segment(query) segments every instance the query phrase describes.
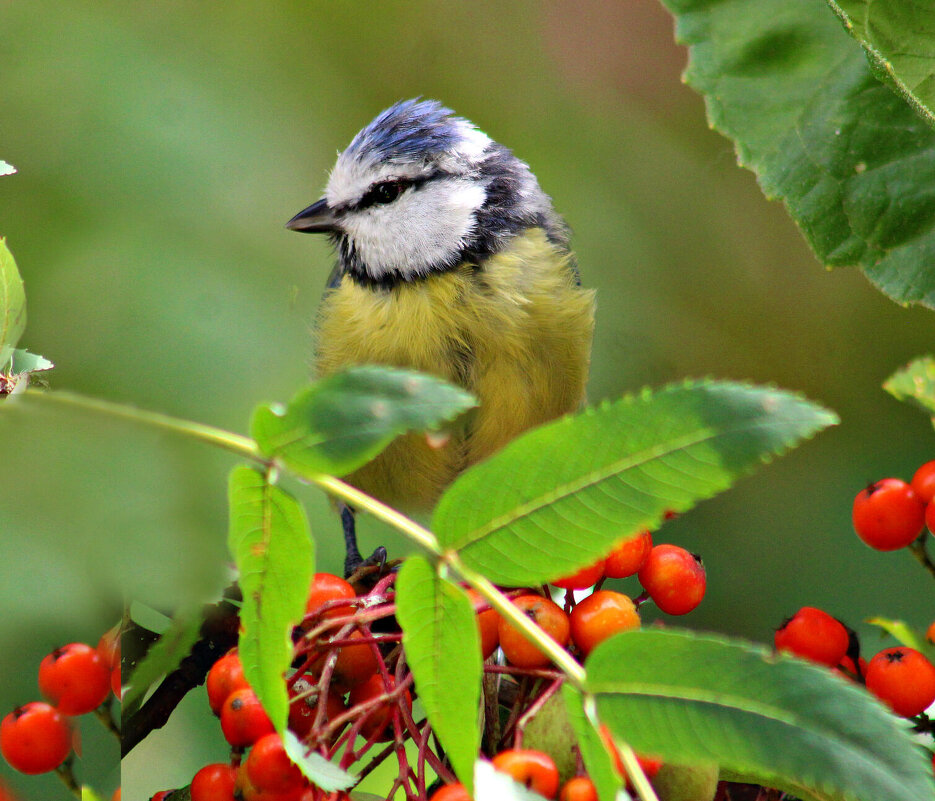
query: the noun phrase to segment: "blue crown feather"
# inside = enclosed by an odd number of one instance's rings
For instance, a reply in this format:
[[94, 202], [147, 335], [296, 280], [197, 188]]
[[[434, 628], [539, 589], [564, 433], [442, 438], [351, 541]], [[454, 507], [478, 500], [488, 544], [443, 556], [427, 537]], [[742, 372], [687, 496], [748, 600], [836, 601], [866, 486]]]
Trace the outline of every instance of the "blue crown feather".
[[437, 101], [416, 98], [398, 102], [382, 112], [356, 135], [345, 151], [345, 155], [358, 159], [374, 159], [378, 161], [413, 161], [450, 150], [462, 137], [462, 131], [456, 123], [464, 123], [463, 119], [453, 116], [453, 112]]

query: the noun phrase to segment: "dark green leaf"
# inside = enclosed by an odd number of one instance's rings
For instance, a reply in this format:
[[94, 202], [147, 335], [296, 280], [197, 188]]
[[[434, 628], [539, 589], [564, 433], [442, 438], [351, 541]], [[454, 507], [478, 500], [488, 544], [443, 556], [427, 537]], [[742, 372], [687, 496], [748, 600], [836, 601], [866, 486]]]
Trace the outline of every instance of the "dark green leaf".
[[909, 723], [892, 715], [861, 688], [825, 669], [784, 655], [775, 656], [763, 648], [718, 637], [667, 630], [646, 630], [621, 634], [599, 645], [586, 661], [586, 690], [595, 696], [598, 718], [633, 748], [678, 763], [717, 762], [728, 770], [753, 778], [765, 785], [819, 800], [888, 801], [932, 798], [935, 790], [930, 764], [911, 737]]
[[740, 164], [754, 171], [767, 198], [781, 198], [821, 261], [830, 266], [859, 265], [875, 285], [900, 303], [935, 304], [935, 132], [907, 103], [874, 77], [861, 46], [850, 38], [827, 5], [811, 0], [662, 0], [677, 17], [677, 39], [690, 46], [686, 81], [704, 95], [711, 125], [734, 141]]
[[345, 771], [316, 752], [306, 753], [307, 749], [292, 731], [287, 730], [282, 733], [285, 750], [294, 763], [299, 766], [305, 776], [314, 784], [327, 792], [333, 792], [347, 789], [355, 784], [357, 780], [356, 776]]
[[562, 688], [565, 703], [569, 718], [577, 738], [579, 750], [589, 776], [595, 785], [600, 801], [615, 801], [618, 792], [623, 785], [618, 777], [612, 764], [610, 755], [604, 746], [596, 729], [589, 720], [584, 709], [584, 697], [571, 684], [565, 683]]
[[288, 713], [288, 698], [283, 676], [292, 661], [291, 631], [303, 614], [313, 572], [313, 546], [304, 509], [296, 500], [279, 488], [270, 484], [263, 474], [249, 467], [239, 466], [231, 472], [229, 483], [230, 524], [228, 545], [238, 567], [243, 597], [239, 651], [245, 675], [279, 732], [285, 729]]
[[912, 403], [919, 407], [929, 415], [935, 415], [935, 358], [928, 356], [916, 359], [890, 376], [883, 385], [883, 388], [898, 400]]
[[189, 654], [193, 645], [198, 639], [202, 622], [201, 614], [197, 611], [179, 613], [172, 620], [170, 625], [135, 668], [129, 678], [129, 686], [125, 691], [121, 702], [126, 709], [142, 697], [157, 680], [176, 669], [183, 658]]
[[867, 0], [827, 0], [830, 6], [845, 24], [845, 28], [864, 48], [872, 66], [878, 75], [884, 76], [908, 103], [931, 124], [935, 125], [935, 44], [931, 26], [920, 24], [922, 15], [931, 12], [931, 8], [925, 8], [916, 0], [888, 0], [884, 3]]
[[0, 371], [8, 363], [15, 347], [21, 336], [26, 324], [26, 301], [24, 287], [13, 256], [7, 247], [5, 238], [0, 237]]
[[418, 693], [430, 721], [459, 779], [472, 792], [473, 766], [480, 748], [478, 717], [483, 666], [477, 624], [471, 602], [463, 590], [439, 576], [428, 561], [420, 556], [410, 556], [403, 564], [396, 582], [397, 618], [403, 630], [403, 643]]
[[465, 391], [429, 375], [387, 367], [356, 367], [321, 380], [299, 393], [286, 408], [264, 405], [255, 409], [250, 432], [264, 454], [279, 458], [287, 465], [300, 471], [345, 475], [373, 458], [397, 436], [407, 431], [433, 429], [475, 405], [474, 399]]
[[465, 563], [499, 584], [511, 586], [540, 583], [565, 575], [605, 555], [613, 545], [642, 529], [658, 526], [667, 511], [683, 512], [698, 502], [730, 487], [737, 478], [837, 420], [833, 413], [792, 394], [774, 389], [711, 381], [673, 385], [656, 392], [646, 391], [548, 424], [521, 436], [494, 457], [464, 472], [438, 502], [432, 527], [444, 548], [457, 549]]

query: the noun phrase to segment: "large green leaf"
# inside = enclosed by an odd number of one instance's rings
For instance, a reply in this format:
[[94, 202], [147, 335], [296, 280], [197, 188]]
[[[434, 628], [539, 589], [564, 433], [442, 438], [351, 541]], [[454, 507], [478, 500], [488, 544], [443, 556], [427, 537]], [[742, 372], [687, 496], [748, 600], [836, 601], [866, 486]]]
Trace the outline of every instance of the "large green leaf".
[[711, 381], [668, 386], [657, 392], [646, 391], [553, 422], [521, 436], [494, 457], [467, 470], [442, 497], [434, 514], [433, 529], [443, 547], [458, 550], [464, 562], [499, 584], [514, 586], [553, 580], [605, 555], [614, 543], [659, 524], [668, 510], [681, 512], [731, 486], [738, 477], [837, 420], [835, 414], [795, 395], [774, 389]]
[[586, 660], [586, 689], [595, 696], [598, 716], [618, 736], [640, 752], [653, 753], [675, 763], [716, 762], [730, 771], [747, 776], [763, 784], [822, 801], [900, 801], [935, 798], [930, 762], [911, 738], [909, 723], [892, 715], [862, 689], [826, 669], [785, 655], [776, 656], [761, 647], [716, 637], [669, 630], [646, 630], [621, 634], [599, 645]]
[[865, 49], [871, 64], [878, 74], [885, 77], [907, 101], [931, 124], [935, 124], [935, 31], [931, 23], [933, 8], [924, 0], [888, 0], [882, 3], [871, 0], [827, 0], [832, 9], [841, 17], [846, 29]]
[[781, 198], [821, 261], [830, 266], [859, 265], [876, 286], [901, 303], [935, 304], [935, 132], [906, 102], [874, 77], [861, 46], [849, 37], [832, 11], [818, 0], [661, 0], [677, 17], [677, 39], [690, 46], [686, 81], [705, 96], [710, 125], [734, 140], [740, 164], [754, 171], [767, 198]]
[[264, 454], [279, 458], [287, 465], [301, 471], [344, 475], [372, 459], [398, 435], [407, 431], [433, 429], [475, 405], [473, 397], [463, 390], [431, 376], [411, 371], [382, 367], [367, 366], [353, 368], [320, 380], [296, 395], [285, 409], [274, 405], [262, 405], [255, 410], [250, 432]]
[[285, 730], [288, 713], [288, 697], [283, 676], [292, 661], [292, 630], [303, 614], [313, 571], [313, 545], [304, 509], [297, 501], [281, 489], [270, 484], [265, 476], [253, 468], [238, 466], [231, 472], [229, 484], [230, 524], [228, 545], [238, 567], [243, 598], [239, 651], [245, 674], [278, 731]]
[[0, 236], [0, 371], [6, 366], [25, 328], [26, 322], [26, 301], [24, 287], [13, 256], [7, 246], [4, 238]]
[[913, 403], [931, 416], [935, 415], [935, 358], [928, 356], [916, 359], [890, 376], [883, 385], [883, 388], [898, 400]]
[[473, 780], [473, 767], [480, 748], [478, 717], [483, 666], [477, 625], [472, 605], [465, 592], [440, 576], [428, 561], [420, 556], [410, 556], [403, 564], [396, 582], [397, 618], [402, 628], [407, 661], [414, 676], [415, 686], [428, 717], [459, 779], [471, 791]]

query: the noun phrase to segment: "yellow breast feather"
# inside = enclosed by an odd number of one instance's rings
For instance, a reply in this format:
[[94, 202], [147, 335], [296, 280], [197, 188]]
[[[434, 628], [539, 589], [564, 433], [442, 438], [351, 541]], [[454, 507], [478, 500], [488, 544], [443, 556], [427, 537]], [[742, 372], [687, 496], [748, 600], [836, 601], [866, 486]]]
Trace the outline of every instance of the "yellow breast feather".
[[351, 484], [395, 507], [411, 511], [427, 510], [462, 469], [492, 454], [523, 431], [578, 408], [584, 399], [594, 321], [594, 292], [579, 287], [568, 256], [548, 241], [543, 230], [535, 227], [516, 237], [509, 247], [487, 259], [481, 267], [469, 264], [385, 289], [363, 286], [345, 275], [339, 285], [324, 295], [318, 317], [317, 370], [325, 376], [351, 365], [380, 364], [410, 368], [430, 373], [462, 386], [476, 395], [480, 405], [441, 447], [432, 447], [422, 433], [400, 436], [379, 457], [347, 478]]

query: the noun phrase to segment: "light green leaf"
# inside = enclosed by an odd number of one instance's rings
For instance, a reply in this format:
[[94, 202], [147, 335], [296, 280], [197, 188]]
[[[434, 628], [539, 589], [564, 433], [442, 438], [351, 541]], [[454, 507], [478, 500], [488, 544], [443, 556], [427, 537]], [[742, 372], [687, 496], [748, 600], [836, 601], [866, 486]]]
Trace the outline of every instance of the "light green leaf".
[[418, 693], [427, 715], [459, 779], [472, 792], [473, 766], [480, 748], [478, 720], [483, 665], [476, 619], [471, 602], [462, 589], [439, 576], [428, 561], [420, 556], [410, 556], [404, 562], [395, 584], [396, 592], [397, 618], [403, 630], [403, 643]]
[[878, 75], [883, 76], [910, 105], [931, 124], [935, 126], [935, 44], [932, 27], [921, 24], [923, 15], [932, 11], [915, 0], [888, 0], [882, 3], [871, 0], [827, 0], [831, 8], [842, 20], [848, 33], [864, 47], [871, 66]]
[[562, 688], [563, 697], [571, 724], [576, 734], [579, 749], [588, 775], [595, 784], [600, 801], [617, 801], [623, 786], [613, 767], [610, 754], [604, 746], [596, 729], [588, 719], [584, 709], [584, 697], [571, 684], [565, 683]]
[[7, 247], [5, 238], [0, 237], [0, 371], [8, 363], [15, 347], [25, 329], [26, 321], [26, 301], [24, 287], [13, 256]]
[[[862, 47], [849, 37], [829, 7], [813, 0], [662, 0], [677, 18], [676, 37], [690, 48], [686, 82], [704, 95], [710, 124], [734, 141], [739, 163], [755, 172], [766, 197], [782, 199], [819, 259], [828, 266], [858, 265], [878, 288], [900, 303], [920, 303], [935, 308], [935, 132], [906, 102], [874, 77]], [[932, 37], [918, 24], [920, 35]], [[915, 5], [920, 16], [925, 4]]]
[[15, 167], [7, 162], [0, 159], [0, 176], [15, 174], [17, 171]]
[[347, 772], [314, 751], [306, 753], [306, 748], [292, 731], [287, 729], [282, 734], [285, 749], [290, 758], [302, 771], [305, 776], [314, 784], [327, 792], [333, 792], [347, 789], [357, 783], [357, 776]]
[[915, 630], [904, 621], [880, 617], [873, 617], [866, 620], [868, 624], [877, 626], [903, 645], [923, 653], [929, 660], [935, 662], [935, 645], [929, 642], [922, 633]]
[[883, 388], [898, 400], [914, 404], [931, 416], [935, 414], [935, 359], [931, 356], [925, 356], [916, 359], [890, 376], [883, 384]]
[[284, 732], [288, 715], [288, 697], [283, 676], [292, 661], [292, 630], [303, 614], [313, 571], [313, 545], [304, 509], [297, 501], [281, 489], [270, 484], [263, 474], [249, 467], [239, 466], [232, 471], [229, 482], [230, 523], [228, 544], [239, 571], [243, 598], [239, 652], [246, 676], [278, 732]]
[[786, 391], [731, 383], [707, 381], [672, 385], [655, 392], [649, 390], [553, 422], [525, 434], [496, 455], [463, 473], [443, 496], [436, 509], [432, 527], [444, 548], [457, 549], [465, 563], [499, 584], [509, 586], [535, 584], [565, 575], [605, 555], [615, 543], [660, 523], [667, 511], [684, 512], [699, 501], [727, 489], [741, 476], [837, 420], [833, 413]]
[[101, 797], [91, 788], [86, 785], [82, 785], [81, 790], [81, 801], [101, 801]]
[[288, 466], [300, 472], [327, 473], [345, 476], [377, 455], [397, 436], [407, 431], [433, 429], [475, 405], [473, 397], [463, 390], [434, 377], [416, 372], [384, 367], [366, 366], [353, 368], [320, 380], [296, 395], [285, 409], [272, 405], [261, 405], [255, 410], [251, 425], [251, 434], [264, 454], [279, 458]]
[[598, 716], [616, 735], [636, 749], [676, 763], [717, 762], [730, 771], [749, 776], [764, 785], [822, 801], [900, 801], [932, 798], [935, 790], [930, 763], [910, 737], [909, 723], [892, 715], [862, 689], [822, 667], [741, 642], [671, 630], [646, 630], [620, 634], [600, 644], [586, 660], [586, 690], [595, 696]]
[[11, 365], [10, 374], [15, 375], [50, 370], [55, 366], [51, 361], [40, 355], [33, 354], [24, 349], [16, 349], [12, 351], [11, 360]]
[[129, 677], [128, 686], [123, 695], [122, 702], [125, 709], [130, 707], [144, 696], [156, 681], [177, 668], [180, 663], [191, 651], [192, 647], [198, 639], [202, 623], [201, 613], [197, 610], [193, 609], [180, 612], [171, 621], [169, 626], [137, 665]]

